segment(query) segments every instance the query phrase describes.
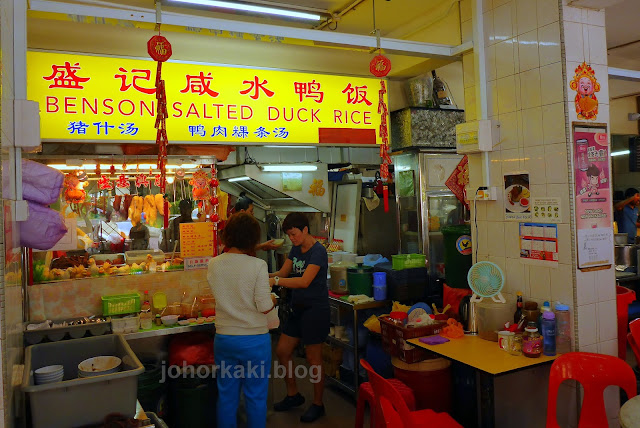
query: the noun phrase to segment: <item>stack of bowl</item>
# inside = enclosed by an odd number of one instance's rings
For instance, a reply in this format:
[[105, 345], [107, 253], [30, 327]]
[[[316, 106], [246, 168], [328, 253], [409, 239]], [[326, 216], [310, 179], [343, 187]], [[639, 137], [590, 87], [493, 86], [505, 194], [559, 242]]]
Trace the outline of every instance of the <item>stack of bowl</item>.
[[64, 376], [64, 369], [62, 365], [49, 365], [35, 370], [34, 375], [35, 384], [40, 385], [58, 382], [62, 381]]
[[122, 362], [120, 358], [113, 356], [98, 356], [82, 361], [78, 366], [78, 378], [84, 378], [109, 374], [120, 371], [120, 367]]

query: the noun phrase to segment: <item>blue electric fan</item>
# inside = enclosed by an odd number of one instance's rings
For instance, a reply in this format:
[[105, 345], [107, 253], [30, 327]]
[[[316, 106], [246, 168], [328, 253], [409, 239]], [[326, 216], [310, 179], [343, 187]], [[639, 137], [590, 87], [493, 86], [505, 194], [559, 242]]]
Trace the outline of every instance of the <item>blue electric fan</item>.
[[498, 303], [507, 303], [501, 292], [505, 281], [503, 273], [499, 266], [491, 262], [485, 261], [480, 261], [473, 265], [468, 272], [467, 278], [469, 285], [473, 292], [471, 301], [476, 302], [480, 302], [485, 298], [489, 298]]

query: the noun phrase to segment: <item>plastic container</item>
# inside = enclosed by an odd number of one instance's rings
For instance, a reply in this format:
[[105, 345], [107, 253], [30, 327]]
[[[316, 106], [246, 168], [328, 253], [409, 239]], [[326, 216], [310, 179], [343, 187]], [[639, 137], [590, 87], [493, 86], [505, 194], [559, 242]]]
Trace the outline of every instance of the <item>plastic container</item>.
[[347, 271], [349, 267], [353, 267], [354, 264], [347, 262], [342, 261], [335, 263], [329, 268], [331, 277], [330, 282], [330, 289], [333, 293], [340, 294], [349, 294], [348, 286]]
[[523, 313], [525, 316], [527, 324], [529, 322], [533, 322], [537, 323], [540, 313], [537, 302], [528, 301], [530, 302], [525, 302], [524, 307]]
[[498, 341], [498, 331], [504, 330], [504, 326], [506, 322], [511, 322], [513, 318], [513, 302], [508, 299], [506, 303], [501, 303], [495, 302], [491, 299], [483, 299], [480, 303], [475, 303], [477, 318], [478, 334], [480, 338], [496, 342]]
[[387, 289], [386, 284], [382, 285], [374, 285], [373, 288], [373, 294], [374, 300], [379, 301], [383, 301], [387, 299]]
[[137, 293], [130, 293], [126, 294], [102, 296], [102, 310], [104, 316], [138, 313], [141, 311], [140, 295]]
[[452, 410], [452, 393], [453, 387], [452, 383], [451, 362], [444, 358], [436, 358], [412, 364], [408, 364], [396, 358], [392, 358], [392, 364], [394, 368], [394, 377], [404, 383], [414, 392], [416, 405], [416, 410], [432, 409], [436, 412], [445, 412], [450, 413]]
[[389, 299], [401, 302], [414, 302], [423, 301], [427, 297], [430, 281], [427, 268], [423, 267], [400, 270], [393, 270], [390, 263], [377, 264], [374, 268], [375, 272], [386, 272], [387, 295]]
[[628, 328], [628, 305], [636, 299], [635, 292], [627, 288], [620, 286], [616, 286], [617, 302], [618, 341], [618, 350], [619, 358], [625, 359], [627, 346], [627, 340], [626, 340]]
[[558, 303], [555, 305], [556, 327], [556, 353], [569, 353], [571, 350], [571, 345], [570, 310], [569, 306]]
[[[471, 230], [470, 225], [458, 225], [454, 226], [443, 227], [441, 230], [443, 234], [445, 251], [444, 253], [445, 275], [447, 286], [454, 288], [469, 288], [467, 279], [467, 275], [472, 263], [471, 234]], [[514, 317], [512, 313], [510, 318]]]
[[115, 334], [122, 334], [133, 333], [138, 331], [140, 326], [140, 315], [135, 316], [122, 318], [112, 318], [112, 329]]
[[556, 353], [556, 321], [554, 312], [548, 311], [543, 314], [542, 325], [543, 347], [543, 351], [544, 355], [550, 356], [554, 356]]
[[[185, 374], [180, 371], [179, 376], [170, 381], [169, 405], [170, 427], [209, 428], [216, 419], [216, 407], [213, 403], [217, 402], [217, 390], [215, 377], [209, 376], [201, 379], [196, 375], [192, 377], [189, 372]], [[200, 366], [196, 366], [192, 369], [197, 373]], [[208, 367], [211, 373], [212, 367]]]
[[523, 336], [522, 351], [523, 355], [530, 358], [537, 358], [541, 356], [542, 350], [542, 337], [539, 333], [537, 328], [532, 322], [525, 328], [525, 332]]
[[542, 307], [538, 318], [536, 322], [536, 327], [537, 327], [540, 332], [541, 330], [542, 315], [546, 312], [551, 310], [550, 303], [547, 301], [545, 301]]
[[348, 293], [351, 295], [365, 295], [370, 297], [373, 296], [373, 291], [372, 287], [373, 279], [373, 268], [371, 267], [360, 264], [360, 265], [348, 268], [347, 271], [347, 279]]
[[[136, 395], [138, 376], [144, 369], [138, 358], [121, 335], [106, 335], [30, 346], [25, 349], [25, 364], [22, 387], [30, 402], [31, 415], [33, 428], [63, 428], [101, 424], [107, 414], [117, 412], [133, 418], [136, 410]], [[113, 355], [122, 359], [122, 371], [106, 375], [77, 379], [79, 363], [89, 358], [100, 355]], [[33, 370], [53, 364], [60, 364], [64, 366], [65, 377], [61, 383], [34, 386]]]
[[426, 263], [426, 256], [422, 254], [400, 254], [396, 255], [392, 255], [392, 265], [394, 270], [400, 270], [412, 268], [424, 268]]

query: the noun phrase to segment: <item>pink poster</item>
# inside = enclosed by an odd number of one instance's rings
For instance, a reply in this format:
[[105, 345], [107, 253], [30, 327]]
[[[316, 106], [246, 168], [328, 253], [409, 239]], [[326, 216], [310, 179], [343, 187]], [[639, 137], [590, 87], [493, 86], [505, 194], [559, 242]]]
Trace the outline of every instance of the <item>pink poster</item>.
[[574, 162], [576, 190], [576, 206], [577, 229], [612, 228], [612, 210], [610, 190], [609, 152], [608, 137], [604, 128], [576, 128], [574, 133], [575, 157]]

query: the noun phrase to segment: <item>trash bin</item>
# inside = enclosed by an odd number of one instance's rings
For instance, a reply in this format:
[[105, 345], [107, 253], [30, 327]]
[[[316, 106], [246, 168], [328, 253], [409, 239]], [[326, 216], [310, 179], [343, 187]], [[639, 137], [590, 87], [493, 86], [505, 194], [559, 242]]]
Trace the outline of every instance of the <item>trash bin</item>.
[[624, 287], [616, 285], [617, 301], [617, 311], [618, 333], [618, 350], [619, 358], [626, 359], [627, 340], [628, 322], [628, 308], [630, 303], [636, 300], [636, 296], [634, 291]]
[[467, 274], [472, 264], [472, 253], [471, 230], [470, 225], [455, 225], [441, 228], [444, 238], [444, 258], [446, 283], [449, 287], [456, 288], [469, 288], [467, 278]]

